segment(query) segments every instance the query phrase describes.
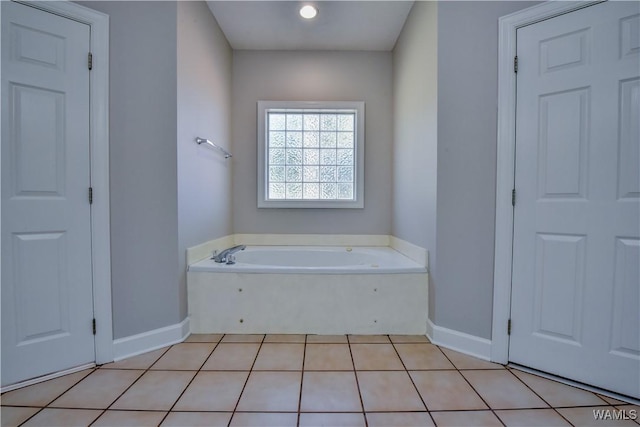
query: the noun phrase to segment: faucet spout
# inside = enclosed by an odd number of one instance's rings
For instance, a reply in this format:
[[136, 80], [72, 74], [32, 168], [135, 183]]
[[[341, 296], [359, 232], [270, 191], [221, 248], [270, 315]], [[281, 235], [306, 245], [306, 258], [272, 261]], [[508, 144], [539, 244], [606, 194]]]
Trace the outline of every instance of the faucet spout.
[[229, 261], [229, 257], [239, 251], [244, 250], [246, 249], [246, 245], [238, 245], [233, 247], [225, 249], [218, 254], [214, 256], [213, 257], [212, 259], [217, 263], [226, 263]]

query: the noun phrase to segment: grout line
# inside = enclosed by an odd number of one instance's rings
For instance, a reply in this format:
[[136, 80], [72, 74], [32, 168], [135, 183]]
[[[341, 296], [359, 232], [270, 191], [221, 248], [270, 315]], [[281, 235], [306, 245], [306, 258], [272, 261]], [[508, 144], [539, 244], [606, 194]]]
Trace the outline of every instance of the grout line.
[[347, 344], [348, 346], [353, 368], [353, 371], [356, 382], [359, 397], [362, 409], [362, 413], [365, 421], [365, 427], [368, 427], [368, 420], [367, 418], [363, 400], [357, 372], [355, 365], [355, 364], [351, 347], [351, 343], [349, 337], [349, 335], [347, 335]]
[[250, 368], [246, 379], [233, 410], [227, 426], [229, 427], [235, 415], [236, 411], [245, 389], [251, 376], [254, 367], [261, 350], [263, 344], [268, 334], [264, 334], [257, 351], [252, 364]]
[[[89, 369], [93, 370], [69, 386], [61, 392], [57, 394], [44, 405], [43, 406], [37, 405], [1, 405], [4, 406], [10, 406], [31, 407], [35, 407], [44, 408], [48, 406], [72, 388], [76, 386], [80, 382], [98, 370], [97, 366]], [[3, 393], [2, 392], [2, 396], [15, 391], [20, 390], [27, 389], [25, 388], [36, 386], [47, 383], [51, 381], [78, 373], [79, 372], [75, 372], [63, 376], [54, 378], [41, 382], [33, 384]]]
[[460, 371], [453, 362], [447, 355], [439, 346], [434, 344], [438, 349], [451, 364], [455, 367], [459, 374], [482, 401], [486, 405], [488, 409], [501, 424], [506, 427], [505, 423], [502, 420], [491, 406], [479, 392], [475, 388], [465, 376]]
[[160, 360], [175, 344], [167, 347], [165, 351], [152, 363], [145, 369], [141, 370], [143, 371], [128, 387], [109, 404], [96, 419], [92, 421], [89, 425], [93, 425], [109, 408], [131, 388], [135, 384], [150, 370], [152, 366]]
[[304, 377], [306, 357], [307, 337], [306, 333], [305, 336], [303, 352], [303, 356], [302, 365], [301, 378], [300, 389], [298, 406], [297, 421], [297, 426], [301, 425], [300, 424], [301, 402]]
[[46, 407], [42, 407], [32, 415], [26, 419], [21, 423], [18, 425], [21, 426], [25, 424], [30, 420], [36, 416], [38, 414], [43, 411]]
[[[519, 381], [528, 389], [537, 396], [552, 409], [563, 419], [569, 423], [569, 424], [574, 425], [566, 418], [552, 405], [539, 394], [523, 380], [518, 376], [513, 373], [510, 369], [506, 370]], [[604, 400], [600, 398], [600, 401], [601, 399], [604, 403]], [[609, 404], [606, 401], [605, 404]]]
[[[200, 368], [198, 368], [193, 376], [186, 386], [175, 400], [158, 425], [161, 425], [168, 416], [173, 409], [177, 403], [182, 397], [186, 391], [190, 386], [201, 371], [203, 367], [216, 349], [217, 349], [221, 342], [222, 336], [219, 341], [213, 346], [213, 348], [207, 357], [203, 361], [200, 366]], [[210, 343], [196, 343], [199, 344], [212, 344]]]
[[410, 380], [414, 388], [425, 408], [434, 425], [436, 425], [435, 420], [432, 416], [426, 403], [424, 399], [416, 385], [407, 368], [405, 364], [396, 347], [395, 343], [392, 342], [391, 344], [406, 373]]

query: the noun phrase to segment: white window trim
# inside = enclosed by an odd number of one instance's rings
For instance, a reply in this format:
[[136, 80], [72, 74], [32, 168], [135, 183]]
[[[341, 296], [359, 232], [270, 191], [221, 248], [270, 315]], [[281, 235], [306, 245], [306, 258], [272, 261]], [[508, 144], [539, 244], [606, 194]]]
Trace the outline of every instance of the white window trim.
[[[257, 198], [258, 208], [364, 208], [364, 136], [365, 110], [364, 102], [341, 101], [329, 102], [305, 101], [258, 101], [257, 108], [257, 145], [258, 149]], [[355, 200], [266, 200], [268, 181], [266, 163], [266, 112], [271, 109], [356, 109], [355, 164]]]

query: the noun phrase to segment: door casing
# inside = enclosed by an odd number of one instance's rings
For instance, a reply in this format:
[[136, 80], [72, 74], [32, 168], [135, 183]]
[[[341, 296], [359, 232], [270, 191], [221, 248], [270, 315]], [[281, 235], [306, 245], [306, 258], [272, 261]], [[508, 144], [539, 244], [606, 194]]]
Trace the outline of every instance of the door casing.
[[[109, 17], [105, 14], [68, 1], [53, 2], [43, 1], [17, 1], [19, 3], [86, 24], [91, 27], [90, 48], [93, 55], [93, 66], [90, 76], [90, 177], [93, 190], [93, 202], [91, 210], [91, 236], [93, 296], [93, 304], [97, 327], [95, 338], [96, 364], [102, 364], [113, 360], [113, 345], [111, 291], [110, 226], [109, 189]], [[18, 385], [13, 385], [1, 390], [3, 392]], [[29, 382], [37, 382], [37, 379]]]
[[514, 188], [515, 174], [516, 74], [514, 70], [514, 61], [517, 45], [516, 33], [519, 28], [603, 2], [599, 1], [571, 2], [546, 2], [499, 18], [498, 99], [497, 158], [494, 276], [493, 312], [491, 351], [491, 361], [504, 364], [508, 363], [509, 344], [508, 323], [510, 317], [511, 295], [513, 219], [512, 191]]

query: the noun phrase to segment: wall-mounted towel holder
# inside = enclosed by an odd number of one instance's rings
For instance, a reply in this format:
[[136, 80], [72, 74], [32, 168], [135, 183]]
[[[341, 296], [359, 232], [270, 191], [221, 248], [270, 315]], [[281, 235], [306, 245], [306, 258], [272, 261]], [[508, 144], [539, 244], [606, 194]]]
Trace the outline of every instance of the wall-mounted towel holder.
[[198, 145], [205, 143], [214, 148], [220, 151], [224, 154], [225, 158], [226, 159], [231, 158], [232, 156], [233, 155], [223, 148], [219, 146], [213, 142], [207, 139], [196, 137], [195, 140]]

